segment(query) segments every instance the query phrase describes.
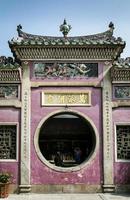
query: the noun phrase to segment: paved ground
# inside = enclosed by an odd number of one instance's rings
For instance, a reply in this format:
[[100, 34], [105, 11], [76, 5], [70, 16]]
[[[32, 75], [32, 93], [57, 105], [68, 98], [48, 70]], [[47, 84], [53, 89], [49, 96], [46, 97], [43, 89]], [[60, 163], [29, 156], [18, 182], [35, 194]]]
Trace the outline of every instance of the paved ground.
[[23, 194], [16, 195], [10, 194], [8, 198], [4, 198], [4, 200], [8, 199], [9, 200], [130, 200], [130, 194], [25, 194], [27, 195]]

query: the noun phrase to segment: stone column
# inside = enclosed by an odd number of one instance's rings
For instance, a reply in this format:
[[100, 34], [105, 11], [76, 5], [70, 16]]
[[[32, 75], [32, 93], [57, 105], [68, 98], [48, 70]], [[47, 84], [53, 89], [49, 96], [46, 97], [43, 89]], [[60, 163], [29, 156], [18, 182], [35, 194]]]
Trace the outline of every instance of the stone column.
[[102, 95], [103, 113], [103, 170], [104, 176], [103, 191], [106, 192], [114, 192], [115, 188], [114, 184], [113, 169], [113, 140], [112, 121], [112, 108], [111, 104], [112, 92], [110, 76], [110, 72], [111, 64], [112, 63], [106, 62], [104, 67], [103, 74], [103, 88]]
[[23, 70], [22, 85], [22, 100], [21, 119], [21, 147], [20, 166], [20, 181], [19, 192], [23, 193], [26, 192], [30, 192], [31, 188], [30, 181], [30, 106], [31, 108], [30, 101], [30, 82], [29, 71], [29, 67], [27, 62], [23, 62], [22, 66]]

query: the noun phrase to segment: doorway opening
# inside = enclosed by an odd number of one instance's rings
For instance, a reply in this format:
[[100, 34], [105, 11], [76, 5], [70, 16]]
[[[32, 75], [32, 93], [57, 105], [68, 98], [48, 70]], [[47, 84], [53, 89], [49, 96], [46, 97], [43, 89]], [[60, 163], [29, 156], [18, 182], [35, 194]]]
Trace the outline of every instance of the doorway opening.
[[88, 160], [91, 156], [95, 148], [96, 144], [96, 137], [93, 128], [89, 122], [86, 119], [79, 115], [74, 113], [66, 112], [64, 113], [59, 113], [52, 116], [44, 122], [44, 123], [41, 127], [39, 135], [38, 142], [41, 153], [46, 160], [50, 163], [59, 167], [69, 168], [70, 167], [74, 167]]

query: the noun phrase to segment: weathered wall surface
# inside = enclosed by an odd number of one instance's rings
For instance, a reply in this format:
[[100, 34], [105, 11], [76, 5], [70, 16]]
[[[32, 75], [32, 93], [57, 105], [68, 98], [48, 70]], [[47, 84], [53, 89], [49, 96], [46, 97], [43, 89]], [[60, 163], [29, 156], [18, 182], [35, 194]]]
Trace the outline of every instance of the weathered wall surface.
[[[101, 89], [97, 88], [94, 89], [90, 87], [79, 88], [71, 87], [67, 88], [63, 87], [58, 88], [54, 87], [41, 87], [36, 89], [32, 89], [31, 100], [31, 184], [100, 184], [102, 180], [102, 136], [101, 123], [102, 119], [101, 112]], [[47, 167], [44, 163], [41, 162], [36, 153], [34, 145], [34, 137], [36, 129], [40, 121], [55, 111], [60, 111], [65, 110], [64, 106], [54, 107], [42, 107], [41, 104], [41, 92], [44, 91], [49, 90], [54, 91], [59, 90], [61, 91], [66, 89], [75, 91], [90, 90], [92, 95], [92, 105], [89, 107], [70, 107], [68, 108], [75, 112], [80, 112], [93, 121], [98, 131], [99, 143], [95, 158], [90, 163], [80, 170], [79, 171], [71, 172], [58, 172], [52, 169]]]

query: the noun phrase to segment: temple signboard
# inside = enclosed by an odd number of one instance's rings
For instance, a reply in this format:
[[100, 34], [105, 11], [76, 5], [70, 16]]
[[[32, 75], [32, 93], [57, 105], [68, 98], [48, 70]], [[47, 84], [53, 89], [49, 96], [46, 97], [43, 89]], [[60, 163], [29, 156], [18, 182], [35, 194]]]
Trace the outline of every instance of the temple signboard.
[[91, 93], [90, 91], [80, 92], [71, 91], [73, 92], [64, 91], [62, 92], [63, 91], [56, 92], [52, 91], [54, 92], [46, 91], [48, 92], [42, 92], [42, 106], [57, 106], [64, 105], [79, 106], [77, 105], [82, 106], [91, 106]]

